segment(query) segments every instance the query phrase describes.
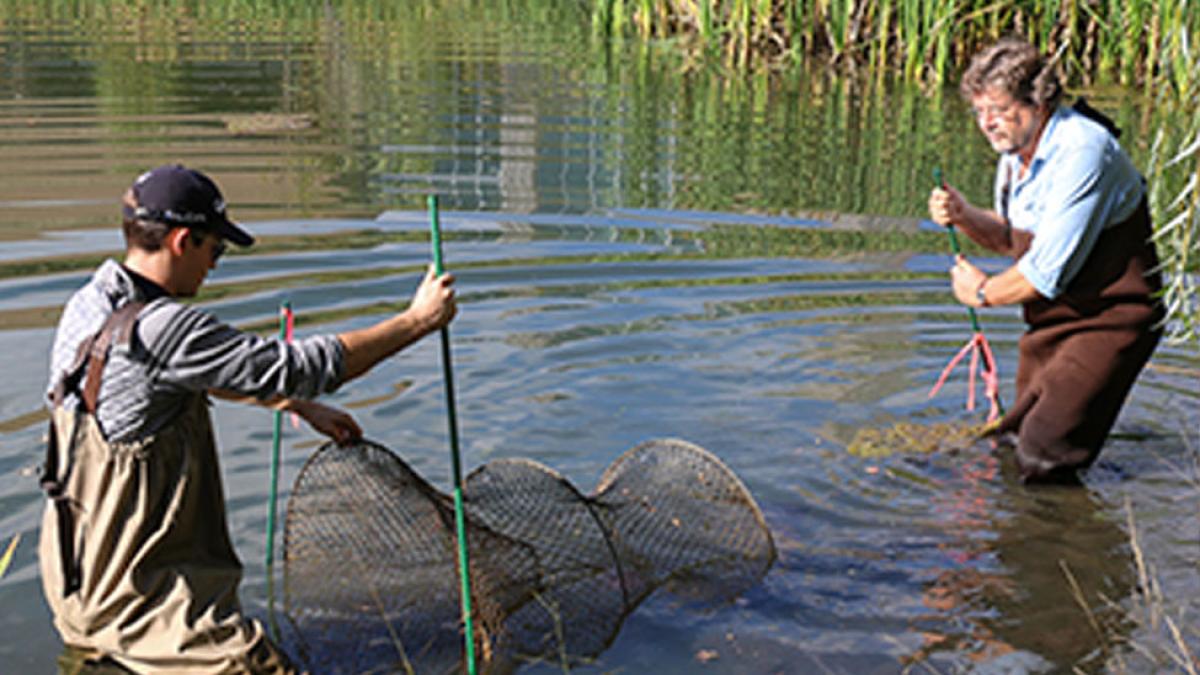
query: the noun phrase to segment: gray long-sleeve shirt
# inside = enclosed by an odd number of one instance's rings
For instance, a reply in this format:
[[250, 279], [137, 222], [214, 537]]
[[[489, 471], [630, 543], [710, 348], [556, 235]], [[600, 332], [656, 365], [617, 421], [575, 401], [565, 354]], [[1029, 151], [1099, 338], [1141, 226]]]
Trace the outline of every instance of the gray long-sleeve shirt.
[[[130, 301], [148, 302], [138, 315], [134, 338], [128, 346], [113, 345], [102, 380], [96, 417], [109, 442], [134, 442], [156, 432], [182, 411], [191, 394], [216, 388], [264, 399], [276, 396], [307, 398], [334, 391], [344, 379], [344, 357], [342, 343], [332, 334], [310, 337], [290, 343], [239, 331], [200, 309], [178, 303], [151, 282], [141, 279], [113, 260], [107, 260], [87, 284], [74, 294], [64, 309], [54, 341], [48, 391], [52, 391], [65, 370], [73, 364], [80, 343], [98, 330], [111, 312]], [[80, 405], [78, 397], [69, 391], [63, 405], [71, 410]]]

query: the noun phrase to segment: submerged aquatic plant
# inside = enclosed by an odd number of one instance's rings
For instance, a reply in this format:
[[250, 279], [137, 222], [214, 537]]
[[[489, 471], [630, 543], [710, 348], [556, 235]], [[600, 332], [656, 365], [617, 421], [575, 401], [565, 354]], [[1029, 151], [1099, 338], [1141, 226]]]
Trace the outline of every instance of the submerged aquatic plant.
[[985, 437], [995, 425], [989, 424], [970, 424], [961, 422], [923, 423], [907, 421], [898, 421], [889, 426], [864, 426], [858, 429], [846, 447], [849, 454], [869, 458], [887, 457], [896, 454], [924, 454], [961, 451], [968, 448]]

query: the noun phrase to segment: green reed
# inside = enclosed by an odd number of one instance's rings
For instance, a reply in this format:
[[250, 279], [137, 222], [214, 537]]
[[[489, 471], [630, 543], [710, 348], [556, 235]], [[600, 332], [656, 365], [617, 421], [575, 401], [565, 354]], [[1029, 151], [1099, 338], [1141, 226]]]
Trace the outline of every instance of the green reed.
[[[1196, 137], [1196, 51], [1188, 37], [1200, 35], [1200, 11], [1183, 0], [883, 0], [593, 0], [576, 4], [547, 0], [423, 0], [411, 4], [376, 0], [111, 0], [0, 0], [0, 23], [17, 28], [68, 19], [84, 37], [108, 35], [118, 25], [128, 40], [79, 40], [76, 59], [88, 64], [112, 137], [162, 133], [161, 124], [139, 115], [175, 112], [172, 95], [200, 47], [155, 38], [162, 35], [237, 35], [202, 47], [206, 60], [237, 60], [246, 47], [292, 35], [312, 36], [314, 58], [300, 60], [281, 77], [277, 112], [306, 114], [320, 143], [353, 147], [425, 142], [438, 137], [438, 116], [455, 115], [462, 103], [446, 96], [431, 114], [412, 114], [411, 96], [394, 75], [398, 69], [411, 70], [419, 81], [462, 81], [464, 90], [489, 77], [487, 59], [451, 67], [434, 59], [415, 58], [427, 44], [427, 34], [516, 33], [536, 41], [589, 42], [595, 57], [580, 64], [589, 82], [630, 92], [603, 114], [622, 132], [622, 153], [600, 158], [599, 175], [613, 178], [593, 189], [617, 191], [628, 206], [668, 204], [680, 209], [924, 216], [927, 167], [940, 164], [976, 203], [986, 203], [991, 168], [978, 159], [987, 151], [969, 119], [940, 102], [951, 90], [937, 84], [954, 78], [976, 48], [1010, 31], [1024, 35], [1045, 51], [1058, 52], [1072, 90], [1135, 82], [1156, 104], [1132, 103], [1143, 115], [1131, 126], [1129, 109], [1119, 116], [1131, 132], [1124, 142], [1156, 189], [1156, 225], [1172, 227], [1159, 237], [1173, 282], [1168, 298], [1175, 311], [1184, 311], [1195, 292], [1180, 271], [1195, 269], [1197, 237], [1175, 218], [1187, 204], [1187, 151]], [[384, 172], [432, 173], [431, 159], [400, 154], [352, 155], [336, 165], [304, 151], [306, 136], [285, 160], [299, 197], [287, 207], [292, 216], [327, 215], [320, 185]], [[386, 110], [397, 111], [404, 125], [353, 125], [350, 120]], [[685, 64], [723, 71], [718, 78], [694, 68], [680, 78], [670, 61], [681, 55]], [[661, 128], [674, 128], [672, 152], [663, 159]], [[220, 119], [197, 119], [196, 130], [208, 132]], [[47, 273], [64, 264], [51, 259], [34, 265]], [[940, 141], [946, 136], [964, 139], [956, 148]], [[405, 198], [395, 197], [384, 206], [403, 207]], [[1158, 131], [1153, 162], [1146, 159]]]
[[[1004, 35], [1018, 34], [1055, 58], [1070, 84], [1086, 87], [1107, 83], [1128, 87], [1140, 84], [1166, 114], [1159, 114], [1148, 172], [1157, 237], [1169, 283], [1164, 294], [1172, 320], [1172, 337], [1200, 341], [1200, 313], [1194, 272], [1200, 249], [1200, 54], [1191, 37], [1200, 35], [1200, 11], [1183, 0], [819, 0], [640, 0], [637, 6], [620, 5], [635, 14], [642, 36], [688, 36], [682, 44], [722, 57], [728, 67], [740, 68], [803, 61], [820, 61], [839, 69], [871, 68], [880, 82], [885, 72], [896, 73], [905, 81], [941, 85], [957, 73], [976, 50]], [[620, 8], [610, 0], [593, 0], [613, 13]], [[729, 143], [742, 144], [752, 139], [730, 138]]]
[[1169, 87], [1164, 87], [1157, 98], [1163, 117], [1155, 135], [1147, 175], [1150, 188], [1149, 201], [1155, 224], [1155, 236], [1167, 282], [1163, 294], [1171, 322], [1168, 326], [1170, 335], [1174, 340], [1200, 343], [1200, 303], [1195, 275], [1200, 264], [1200, 45], [1193, 45], [1184, 31], [1177, 36], [1168, 36], [1162, 55], [1167, 62], [1175, 62], [1177, 53], [1184, 53], [1191, 66], [1173, 74]]
[[302, 24], [354, 19], [345, 25], [381, 25], [444, 14], [455, 15], [457, 9], [468, 8], [507, 16], [508, 20], [555, 17], [560, 28], [576, 18], [591, 22], [594, 33], [609, 36], [630, 34], [646, 38], [677, 37], [689, 48], [720, 55], [729, 64], [743, 67], [822, 59], [848, 67], [888, 68], [921, 82], [945, 82], [978, 47], [1006, 34], [1020, 34], [1047, 52], [1065, 47], [1063, 62], [1085, 82], [1154, 83], [1185, 76], [1187, 61], [1176, 49], [1170, 58], [1163, 60], [1164, 42], [1200, 32], [1200, 13], [1193, 0], [591, 0], [581, 3], [535, 0], [488, 3], [481, 0], [426, 0], [414, 3], [396, 3], [385, 0], [347, 0], [283, 2], [279, 0], [115, 0], [101, 4], [76, 0], [0, 0], [3, 16], [13, 20], [57, 14], [70, 17], [127, 18], [132, 31], [152, 16], [181, 27], [214, 20], [233, 21], [247, 30], [268, 33]]
[[911, 80], [944, 82], [957, 65], [984, 44], [1006, 34], [1020, 34], [1045, 51], [1064, 50], [1064, 61], [1086, 81], [1151, 82], [1176, 75], [1183, 62], [1159, 60], [1161, 36], [1200, 28], [1200, 11], [1189, 7], [1187, 0], [618, 0], [592, 0], [599, 33], [613, 34], [633, 25], [641, 36], [684, 36], [689, 46], [722, 55], [728, 64], [740, 67], [816, 58], [839, 64], [893, 68]]

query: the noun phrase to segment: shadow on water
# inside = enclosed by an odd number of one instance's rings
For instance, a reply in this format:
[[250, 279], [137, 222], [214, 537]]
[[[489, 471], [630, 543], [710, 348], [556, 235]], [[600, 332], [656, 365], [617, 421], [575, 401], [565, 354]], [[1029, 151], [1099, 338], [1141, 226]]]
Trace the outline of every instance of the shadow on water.
[[[233, 324], [267, 333], [285, 297], [299, 310], [298, 335], [363, 327], [404, 305], [429, 257], [421, 200], [430, 191], [442, 195], [448, 266], [458, 274], [462, 306], [453, 329], [465, 463], [531, 456], [585, 486], [621, 451], [649, 438], [683, 437], [721, 456], [752, 490], [776, 536], [781, 557], [763, 583], [728, 605], [700, 612], [656, 595], [630, 617], [612, 647], [580, 672], [732, 673], [1057, 672], [1116, 672], [1148, 630], [1128, 619], [1137, 599], [1125, 502], [1137, 517], [1142, 544], [1169, 595], [1196, 612], [1195, 542], [1200, 540], [1190, 433], [1200, 416], [1195, 353], [1163, 346], [1135, 390], [1097, 467], [1076, 490], [1023, 488], [987, 448], [925, 454], [855, 455], [847, 449], [856, 430], [904, 421], [927, 426], [978, 422], [962, 409], [965, 375], [930, 401], [927, 389], [967, 335], [966, 317], [946, 294], [944, 234], [920, 225], [930, 166], [939, 164], [980, 203], [988, 197], [993, 159], [955, 95], [828, 79], [824, 74], [761, 74], [738, 79], [683, 68], [661, 49], [595, 45], [574, 4], [528, 14], [507, 3], [235, 3], [204, 3], [150, 11], [134, 0], [100, 4], [0, 2], [0, 349], [7, 363], [0, 399], [0, 541], [23, 538], [0, 588], [0, 671], [52, 673], [60, 645], [41, 600], [34, 548], [42, 502], [37, 486], [48, 347], [60, 306], [99, 260], [120, 248], [115, 202], [137, 171], [178, 159], [210, 171], [224, 187], [232, 213], [262, 237], [256, 249], [225, 258], [198, 302]], [[437, 487], [448, 483], [437, 345], [429, 340], [330, 397]], [[262, 615], [268, 583], [263, 570], [270, 422], [261, 411], [219, 403], [215, 406], [233, 540], [246, 566], [243, 601]], [[1021, 321], [1013, 312], [993, 309], [981, 313], [1010, 397]], [[1134, 159], [1146, 157], [1149, 115], [1118, 91], [1093, 99], [1129, 128]], [[288, 488], [317, 442], [309, 431], [287, 429], [281, 485]]]

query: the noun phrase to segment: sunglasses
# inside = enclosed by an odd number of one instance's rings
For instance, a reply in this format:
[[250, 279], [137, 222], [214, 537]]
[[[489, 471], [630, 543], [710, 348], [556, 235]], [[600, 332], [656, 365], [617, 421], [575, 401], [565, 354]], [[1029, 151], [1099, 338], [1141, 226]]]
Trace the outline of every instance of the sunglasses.
[[[213, 244], [211, 250], [211, 262], [215, 265], [228, 249], [228, 245], [223, 239], [217, 238]], [[192, 239], [198, 246], [202, 245], [207, 233], [192, 228], [190, 231]]]

